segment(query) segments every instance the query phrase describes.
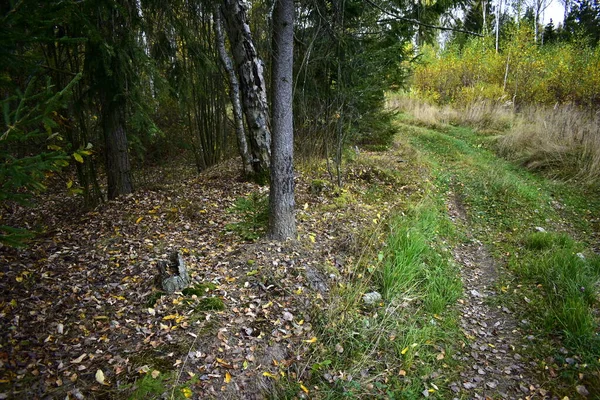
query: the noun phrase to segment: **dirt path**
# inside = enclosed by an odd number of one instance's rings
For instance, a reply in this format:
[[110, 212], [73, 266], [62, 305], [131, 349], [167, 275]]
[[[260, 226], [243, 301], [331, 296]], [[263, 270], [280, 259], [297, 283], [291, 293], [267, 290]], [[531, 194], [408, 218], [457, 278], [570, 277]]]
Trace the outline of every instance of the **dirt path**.
[[[498, 274], [497, 267], [493, 258], [483, 244], [475, 239], [471, 239], [470, 243], [462, 244], [453, 250], [454, 259], [461, 265], [461, 277], [464, 289], [464, 298], [460, 300], [460, 309], [461, 313], [460, 324], [464, 334], [472, 341], [454, 356], [464, 367], [460, 382], [452, 382], [449, 388], [460, 398], [483, 399], [550, 399], [554, 398], [538, 379], [536, 371], [537, 365], [527, 359], [526, 352], [528, 340], [520, 329], [527, 321], [518, 321], [513, 313], [505, 305], [496, 305], [496, 282]], [[448, 207], [451, 218], [456, 223], [468, 225], [467, 211], [457, 195], [451, 194]]]

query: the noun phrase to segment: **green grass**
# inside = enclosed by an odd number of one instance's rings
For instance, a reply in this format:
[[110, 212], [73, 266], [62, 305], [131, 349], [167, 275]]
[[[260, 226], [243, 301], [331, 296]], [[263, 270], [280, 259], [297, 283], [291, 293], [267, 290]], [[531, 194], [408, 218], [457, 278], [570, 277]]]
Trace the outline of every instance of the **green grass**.
[[[326, 309], [316, 308], [312, 321], [314, 331], [320, 341], [310, 358], [306, 368], [311, 371], [311, 379], [303, 384], [311, 389], [311, 397], [327, 399], [352, 398], [379, 399], [400, 399], [423, 398], [423, 390], [432, 389], [431, 398], [446, 398], [451, 394], [445, 390], [450, 379], [457, 379], [451, 355], [460, 343], [457, 312], [453, 306], [463, 291], [456, 266], [451, 261], [451, 255], [442, 250], [452, 228], [444, 213], [443, 204], [437, 193], [431, 192], [420, 202], [414, 205], [403, 215], [394, 216], [388, 226], [386, 246], [380, 249], [370, 248], [372, 260], [356, 267], [364, 273], [334, 289], [330, 295]], [[373, 307], [366, 307], [362, 301], [362, 296], [373, 289], [383, 293], [383, 302]], [[297, 391], [292, 381], [275, 393], [273, 398], [293, 398]], [[445, 370], [444, 374], [437, 376], [434, 371]]]
[[[449, 126], [445, 133], [424, 128], [401, 124], [401, 129], [415, 147], [421, 150], [421, 156], [431, 167], [435, 185], [458, 194], [466, 207], [469, 233], [486, 244], [496, 259], [497, 264], [507, 266], [502, 270], [503, 282], [498, 285], [512, 288], [501, 301], [514, 308], [522, 317], [531, 321], [531, 333], [545, 341], [531, 350], [540, 360], [549, 357], [559, 358], [558, 349], [563, 347], [586, 363], [591, 370], [599, 370], [600, 344], [599, 335], [598, 306], [600, 275], [600, 262], [598, 256], [593, 256], [586, 243], [599, 226], [592, 216], [600, 214], [600, 197], [577, 185], [545, 179], [497, 156], [488, 142], [470, 129]], [[577, 374], [563, 374], [565, 381], [553, 380], [558, 390], [568, 394], [577, 380]], [[538, 232], [540, 226], [549, 232]]]

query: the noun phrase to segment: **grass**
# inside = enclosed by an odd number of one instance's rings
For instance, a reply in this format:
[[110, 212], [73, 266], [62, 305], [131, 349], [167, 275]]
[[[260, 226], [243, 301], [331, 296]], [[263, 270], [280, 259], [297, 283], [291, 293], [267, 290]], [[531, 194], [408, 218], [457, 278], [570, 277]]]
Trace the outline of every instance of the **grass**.
[[[467, 208], [468, 224], [472, 235], [486, 244], [500, 265], [504, 265], [503, 281], [498, 286], [507, 292], [501, 300], [530, 322], [530, 332], [543, 341], [532, 349], [532, 355], [538, 359], [561, 360], [558, 349], [562, 348], [581, 361], [585, 367], [575, 373], [565, 373], [562, 380], [553, 380], [558, 392], [569, 393], [582, 376], [587, 380], [588, 388], [600, 388], [600, 361], [600, 350], [598, 308], [600, 277], [600, 260], [588, 247], [597, 243], [586, 243], [597, 228], [591, 215], [600, 215], [600, 201], [583, 186], [550, 180], [527, 171], [509, 161], [499, 158], [482, 137], [470, 128], [446, 126], [443, 132], [403, 123], [411, 120], [405, 118], [399, 126], [415, 147], [422, 150], [422, 157], [431, 165], [434, 184], [441, 188], [446, 187], [459, 195]], [[422, 245], [416, 245], [412, 253], [422, 251]], [[410, 282], [419, 281], [410, 277], [402, 277]], [[403, 247], [410, 245], [404, 240]]]
[[[445, 213], [444, 202], [437, 190], [416, 174], [418, 170], [412, 167], [420, 161], [410, 158], [411, 166], [402, 174], [393, 163], [376, 163], [377, 155], [362, 155], [352, 162], [352, 170], [359, 174], [358, 178], [377, 188], [372, 190], [358, 191], [347, 201], [368, 204], [391, 200], [399, 187], [410, 184], [420, 187], [420, 196], [411, 197], [407, 205], [386, 218], [386, 224], [377, 224], [369, 234], [364, 234], [363, 251], [356, 262], [350, 277], [332, 288], [324, 305], [315, 308], [311, 321], [315, 334], [319, 339], [306, 361], [302, 378], [311, 398], [401, 399], [422, 398], [425, 390], [431, 398], [447, 398], [451, 395], [447, 388], [449, 381], [459, 379], [452, 353], [462, 344], [457, 311], [454, 306], [462, 291], [458, 270], [446, 248], [455, 233]], [[300, 390], [298, 382], [291, 380], [281, 383], [271, 398], [295, 398]], [[366, 306], [363, 301], [364, 294], [373, 291], [382, 292], [383, 300], [374, 306]], [[386, 244], [380, 248], [381, 238]]]
[[388, 105], [405, 113], [404, 118], [412, 123], [438, 130], [445, 131], [451, 126], [469, 126], [485, 137], [481, 141], [492, 145], [499, 154], [520, 164], [531, 170], [542, 172], [551, 178], [572, 179], [597, 187], [600, 182], [600, 137], [597, 133], [600, 129], [600, 114], [594, 114], [571, 105], [563, 105], [554, 107], [532, 106], [524, 107], [517, 112], [514, 108], [501, 102], [478, 101], [459, 108], [448, 106], [437, 106], [405, 94], [393, 94], [388, 97]]

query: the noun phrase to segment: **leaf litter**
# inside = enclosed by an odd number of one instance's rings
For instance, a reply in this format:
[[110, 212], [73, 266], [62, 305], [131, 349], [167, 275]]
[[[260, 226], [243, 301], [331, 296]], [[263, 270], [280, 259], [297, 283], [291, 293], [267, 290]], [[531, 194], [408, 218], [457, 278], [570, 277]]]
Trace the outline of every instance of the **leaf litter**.
[[[0, 248], [0, 320], [4, 328], [0, 334], [0, 393], [3, 398], [40, 398], [122, 397], [135, 389], [136, 381], [149, 374], [154, 380], [164, 373], [174, 372], [181, 392], [188, 398], [262, 398], [274, 381], [296, 378], [293, 366], [319, 340], [312, 330], [310, 312], [314, 307], [326, 307], [328, 286], [351, 265], [353, 249], [361, 249], [357, 238], [365, 225], [373, 225], [374, 216], [392, 205], [371, 206], [352, 204], [335, 205], [337, 195], [311, 192], [309, 179], [298, 172], [297, 191], [299, 240], [294, 242], [244, 241], [226, 228], [235, 217], [228, 212], [238, 198], [266, 190], [252, 183], [240, 181], [236, 163], [232, 160], [199, 175], [180, 173], [180, 180], [151, 187], [106, 203], [89, 212], [78, 211], [73, 200], [57, 193], [43, 198], [37, 209], [20, 209], [4, 219], [28, 226], [44, 226], [44, 232], [24, 249]], [[173, 249], [182, 253], [196, 289], [191, 295], [161, 293], [156, 285], [156, 262], [166, 259]], [[348, 180], [365, 172], [349, 169]], [[315, 204], [329, 206], [326, 212], [315, 212]], [[299, 381], [302, 392], [309, 390]], [[321, 266], [330, 265], [326, 274]]]

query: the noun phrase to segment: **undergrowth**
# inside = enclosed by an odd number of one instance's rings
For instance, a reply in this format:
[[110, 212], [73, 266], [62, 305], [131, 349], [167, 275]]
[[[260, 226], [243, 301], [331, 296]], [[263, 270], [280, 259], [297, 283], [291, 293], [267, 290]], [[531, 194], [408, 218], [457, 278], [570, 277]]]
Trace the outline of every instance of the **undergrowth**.
[[[536, 339], [536, 346], [530, 346], [531, 356], [554, 371], [559, 370], [561, 379], [551, 379], [557, 393], [571, 394], [576, 385], [584, 381], [591, 394], [600, 394], [600, 351], [598, 307], [600, 276], [600, 258], [589, 248], [598, 245], [594, 240], [597, 228], [593, 215], [600, 215], [600, 201], [584, 187], [545, 179], [496, 156], [483, 145], [481, 136], [466, 128], [450, 127], [444, 132], [401, 124], [400, 128], [409, 136], [414, 146], [421, 149], [425, 158], [429, 160], [438, 186], [446, 185], [460, 196], [467, 210], [469, 228], [475, 238], [485, 243], [495, 258], [498, 265], [505, 265], [498, 291], [505, 294], [499, 299], [529, 323], [526, 335]], [[562, 364], [564, 357], [579, 361]]]
[[[310, 320], [318, 340], [309, 356], [303, 369], [303, 386], [312, 398], [401, 399], [422, 398], [425, 392], [430, 398], [449, 398], [448, 383], [458, 378], [452, 355], [460, 344], [457, 310], [453, 306], [463, 291], [458, 271], [447, 248], [453, 229], [445, 213], [444, 204], [435, 189], [414, 175], [417, 170], [411, 167], [409, 177], [405, 176], [402, 183], [412, 182], [419, 185], [424, 194], [385, 219], [387, 223], [376, 225], [363, 244], [363, 253], [356, 261], [349, 279], [332, 288], [326, 300], [328, 306], [316, 309]], [[378, 186], [378, 190], [355, 194], [357, 202], [373, 203], [375, 196], [386, 199], [401, 186]], [[272, 398], [295, 398], [300, 388], [298, 382], [282, 382]], [[363, 170], [370, 171], [371, 161], [361, 156], [358, 165], [353, 165], [357, 173], [364, 175]], [[381, 300], [370, 305], [364, 301], [365, 293], [381, 292]], [[393, 176], [396, 165], [379, 165], [381, 174]], [[383, 247], [377, 246], [382, 236], [385, 243]]]
[[237, 218], [239, 221], [231, 223], [226, 226], [226, 230], [238, 234], [243, 240], [252, 241], [256, 240], [265, 234], [268, 222], [268, 198], [266, 195], [254, 192], [247, 196], [238, 198], [228, 212]]
[[522, 106], [517, 112], [514, 107], [502, 102], [478, 99], [459, 106], [438, 106], [408, 94], [389, 94], [388, 99], [388, 106], [407, 113], [402, 117], [408, 122], [443, 132], [451, 130], [453, 126], [459, 125], [472, 127], [478, 132], [480, 144], [492, 149], [502, 156], [534, 171], [543, 172], [546, 176], [568, 180], [574, 179], [585, 184], [597, 187], [600, 183], [600, 136], [596, 134], [600, 129], [600, 116], [571, 105], [558, 105], [554, 107], [534, 105]]

